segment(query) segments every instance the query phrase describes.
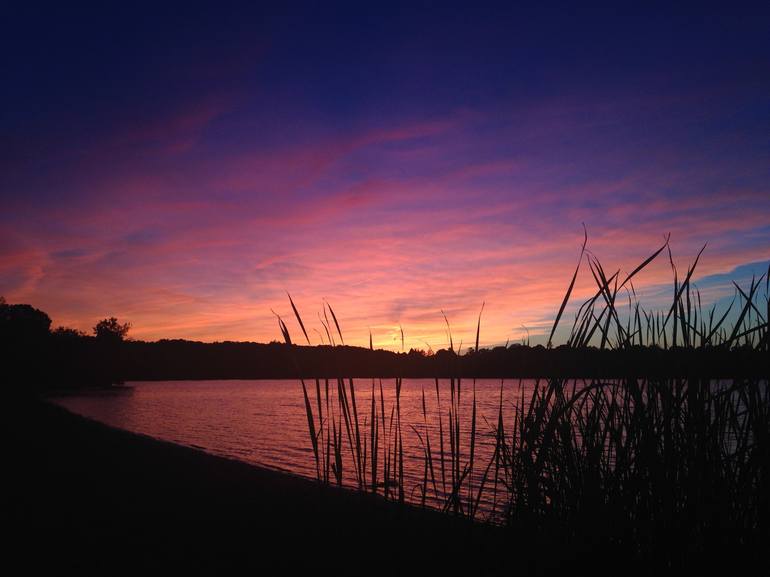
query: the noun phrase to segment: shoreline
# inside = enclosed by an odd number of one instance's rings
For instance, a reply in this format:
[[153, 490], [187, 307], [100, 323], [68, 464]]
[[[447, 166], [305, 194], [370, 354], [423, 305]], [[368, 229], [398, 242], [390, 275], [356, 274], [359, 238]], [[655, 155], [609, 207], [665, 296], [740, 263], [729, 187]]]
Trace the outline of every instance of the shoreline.
[[760, 537], [737, 550], [712, 551], [710, 555], [687, 554], [687, 537], [670, 545], [684, 547], [680, 566], [660, 567], [655, 558], [635, 559], [632, 551], [612, 546], [605, 536], [586, 533], [540, 535], [525, 526], [500, 528], [347, 489], [321, 486], [316, 481], [106, 425], [36, 397], [10, 396], [2, 420], [9, 461], [9, 489], [3, 493], [3, 510], [12, 532], [8, 550], [28, 573], [42, 570], [99, 575], [142, 571], [207, 572], [276, 574], [397, 575], [405, 574], [488, 575], [561, 575], [565, 573], [603, 575], [647, 575], [680, 574], [685, 569], [701, 574], [732, 574], [761, 560]]
[[[4, 418], [5, 437], [11, 448], [12, 491], [6, 507], [21, 548], [31, 544], [49, 554], [26, 559], [25, 565], [50, 564], [59, 571], [65, 569], [115, 572], [125, 568], [142, 569], [165, 567], [175, 570], [242, 570], [246, 568], [267, 572], [328, 571], [344, 574], [416, 573], [426, 571], [496, 573], [508, 564], [499, 554], [500, 547], [511, 544], [510, 535], [500, 529], [345, 489], [319, 486], [315, 481], [115, 428], [72, 413], [54, 403], [37, 399], [20, 400]], [[297, 555], [285, 555], [286, 547], [297, 549]], [[444, 552], [463, 553], [448, 556]]]

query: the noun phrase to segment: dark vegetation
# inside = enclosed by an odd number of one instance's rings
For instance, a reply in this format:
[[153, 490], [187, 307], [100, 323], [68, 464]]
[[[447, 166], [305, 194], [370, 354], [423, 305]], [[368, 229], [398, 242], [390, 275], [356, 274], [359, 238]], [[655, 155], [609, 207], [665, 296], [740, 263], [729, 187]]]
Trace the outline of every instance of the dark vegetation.
[[[477, 417], [475, 380], [463, 382], [464, 358], [449, 358], [450, 390], [442, 409], [439, 381], [435, 380], [436, 414], [428, 414], [422, 390], [423, 424], [409, 423], [422, 448], [423, 476], [418, 500], [461, 517], [504, 525], [514, 537], [528, 530], [557, 545], [555, 549], [591, 550], [599, 558], [624, 557], [624, 573], [633, 569], [661, 573], [723, 569], [757, 555], [770, 535], [770, 393], [768, 368], [770, 300], [768, 275], [753, 280], [746, 290], [736, 285], [740, 297], [737, 317], [730, 327], [712, 310], [703, 312], [698, 292], [689, 284], [700, 254], [681, 281], [671, 259], [674, 280], [673, 301], [668, 311], [650, 314], [629, 299], [630, 313], [624, 322], [618, 309], [618, 294], [638, 272], [668, 247], [667, 243], [620, 281], [619, 271], [609, 277], [585, 246], [551, 332], [553, 338], [585, 256], [598, 292], [579, 307], [564, 351], [585, 355], [594, 334], [600, 339], [599, 354], [624, 355], [633, 362], [608, 377], [563, 378], [560, 367], [537, 380], [533, 390], [510, 406], [504, 405], [502, 380], [497, 422], [480, 424]], [[342, 468], [353, 469], [356, 489], [404, 502], [404, 433], [399, 400], [401, 380], [397, 377], [394, 406], [385, 407], [382, 380], [371, 382], [371, 406], [357, 407], [355, 380], [342, 372], [334, 379], [301, 380], [310, 438], [319, 484], [343, 484]], [[485, 438], [495, 445], [491, 460], [476, 461], [478, 443]], [[460, 419], [462, 390], [471, 400], [470, 418]], [[753, 365], [750, 370], [738, 364], [713, 365], [709, 362], [741, 358]], [[286, 323], [278, 316], [279, 327], [287, 344], [292, 342]], [[289, 297], [298, 325], [309, 342], [299, 311]], [[298, 354], [294, 361], [299, 378], [307, 373]], [[482, 316], [476, 331], [476, 352]], [[654, 362], [637, 365], [636, 358]], [[479, 505], [492, 501], [485, 512]]]
[[[569, 377], [613, 377], [631, 375], [696, 375], [728, 378], [734, 376], [759, 376], [765, 373], [767, 354], [749, 347], [713, 347], [708, 349], [641, 347], [616, 350], [589, 347], [578, 349], [562, 346], [551, 349], [540, 346], [513, 345], [459, 355], [443, 349], [430, 356], [418, 351], [403, 353], [349, 346], [302, 346], [273, 343], [230, 342], [208, 343], [180, 340], [163, 340], [155, 342], [106, 340], [69, 330], [41, 331], [26, 337], [7, 325], [2, 328], [1, 346], [8, 354], [2, 374], [8, 385], [21, 385], [39, 390], [101, 386], [124, 380], [151, 380], [297, 378], [292, 358], [297, 360], [305, 377], [333, 378], [342, 373], [353, 377], [390, 378], [398, 376], [427, 378], [456, 376], [486, 378], [541, 377], [546, 375]], [[12, 305], [41, 315], [48, 316], [27, 305]]]

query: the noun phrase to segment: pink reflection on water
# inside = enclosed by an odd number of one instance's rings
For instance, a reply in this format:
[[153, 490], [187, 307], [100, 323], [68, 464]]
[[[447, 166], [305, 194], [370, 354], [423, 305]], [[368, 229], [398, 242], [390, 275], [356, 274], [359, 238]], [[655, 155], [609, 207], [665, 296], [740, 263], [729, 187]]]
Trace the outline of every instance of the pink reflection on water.
[[[218, 455], [311, 478], [317, 477], [300, 382], [288, 380], [228, 380], [222, 381], [137, 382], [130, 390], [117, 393], [88, 393], [58, 398], [56, 402], [74, 412], [115, 427], [196, 448]], [[430, 379], [404, 379], [400, 399], [404, 465], [404, 495], [407, 502], [420, 503], [425, 463], [420, 437], [430, 436], [438, 495], [434, 495], [431, 483], [426, 504], [441, 507], [446, 497], [441, 479], [439, 429], [435, 381]], [[497, 422], [501, 385], [499, 380], [476, 380], [477, 427], [472, 487], [478, 487], [485, 468], [492, 458], [494, 450], [493, 428]], [[460, 429], [460, 460], [467, 463], [470, 445], [472, 400], [472, 380], [463, 380], [462, 384], [459, 417]], [[357, 379], [355, 385], [359, 424], [362, 440], [369, 438], [372, 379]], [[514, 402], [528, 396], [534, 384], [531, 380], [503, 382], [503, 407], [507, 418], [512, 417]], [[351, 488], [357, 485], [348, 437], [343, 434], [343, 483]], [[447, 380], [439, 380], [439, 390], [446, 450], [448, 454], [448, 416], [451, 386]], [[387, 426], [396, 395], [394, 379], [382, 380]], [[489, 488], [482, 493], [479, 508], [482, 519], [490, 516], [493, 496]], [[378, 478], [381, 482], [388, 433], [380, 430], [380, 446], [378, 450]], [[378, 420], [382, 419], [378, 379], [375, 383]], [[422, 410], [422, 393], [424, 389], [428, 419], [426, 424]], [[315, 382], [310, 382], [309, 392], [315, 408]], [[371, 478], [371, 454], [368, 454], [367, 479]], [[339, 411], [335, 408], [331, 411], [339, 425]], [[446, 471], [447, 483], [450, 475], [447, 453]], [[330, 382], [330, 391], [336, 390], [336, 382]], [[321, 381], [322, 396], [325, 387]]]

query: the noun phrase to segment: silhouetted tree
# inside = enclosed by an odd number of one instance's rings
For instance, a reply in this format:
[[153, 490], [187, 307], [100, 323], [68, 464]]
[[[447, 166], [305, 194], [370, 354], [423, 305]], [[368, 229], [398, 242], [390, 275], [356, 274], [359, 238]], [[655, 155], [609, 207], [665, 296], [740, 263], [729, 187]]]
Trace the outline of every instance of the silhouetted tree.
[[87, 335], [82, 331], [68, 327], [59, 326], [50, 333], [54, 336], [58, 338], [75, 339], [81, 339]]
[[0, 356], [3, 360], [0, 364], [0, 382], [5, 381], [13, 383], [40, 383], [44, 381], [47, 369], [51, 319], [45, 313], [26, 304], [8, 304], [3, 300], [0, 304]]
[[93, 330], [97, 338], [106, 340], [117, 341], [122, 341], [130, 330], [131, 324], [129, 323], [120, 324], [115, 316], [108, 319], [103, 319], [96, 324]]
[[27, 344], [37, 341], [41, 341], [48, 337], [51, 323], [50, 317], [46, 313], [25, 304], [8, 305], [4, 299], [0, 303], [0, 340]]

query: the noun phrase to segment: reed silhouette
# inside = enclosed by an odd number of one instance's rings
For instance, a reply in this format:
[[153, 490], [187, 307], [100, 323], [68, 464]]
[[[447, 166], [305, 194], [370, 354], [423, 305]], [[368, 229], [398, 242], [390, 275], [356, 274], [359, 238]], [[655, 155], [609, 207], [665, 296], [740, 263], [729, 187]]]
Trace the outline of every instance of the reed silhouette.
[[[704, 311], [692, 278], [703, 249], [680, 281], [667, 241], [627, 275], [606, 274], [599, 260], [586, 249], [586, 234], [579, 261], [555, 319], [544, 355], [554, 358], [551, 342], [569, 301], [578, 274], [585, 260], [596, 285], [596, 293], [578, 307], [561, 359], [575, 352], [589, 364], [612, 358], [631, 361], [608, 378], [563, 378], [564, 365], [537, 381], [530, 396], [504, 407], [502, 379], [497, 421], [479, 431], [474, 378], [470, 384], [472, 398], [469, 424], [460, 422], [463, 375], [471, 362], [475, 376], [485, 373], [479, 348], [481, 313], [477, 325], [475, 347], [464, 358], [456, 354], [447, 317], [450, 346], [442, 375], [449, 375], [448, 413], [442, 413], [439, 380], [435, 378], [436, 414], [429, 416], [422, 389], [423, 428], [411, 424], [423, 453], [423, 480], [416, 488], [419, 504], [477, 520], [482, 499], [491, 501], [482, 521], [505, 525], [513, 536], [535, 531], [547, 543], [619, 557], [666, 571], [716, 567], [750, 551], [757, 552], [770, 532], [770, 396], [768, 381], [770, 297], [770, 270], [745, 288], [735, 285], [737, 296], [726, 312], [717, 316], [715, 307]], [[353, 378], [338, 375], [330, 394], [329, 379], [315, 379], [315, 414], [299, 357], [293, 356], [294, 367], [301, 382], [318, 481], [342, 483], [343, 464], [349, 448], [357, 489], [404, 502], [403, 470], [404, 450], [399, 398], [402, 381], [396, 377], [394, 407], [386, 408], [379, 378], [380, 405], [376, 404], [374, 378], [368, 419], [360, 423]], [[629, 314], [623, 319], [618, 307], [620, 290], [667, 249], [673, 275], [673, 302], [665, 311], [646, 312], [629, 294]], [[490, 461], [475, 463], [475, 448], [480, 438], [491, 439], [495, 447]], [[277, 316], [284, 342], [296, 353], [285, 321]], [[292, 310], [309, 345], [309, 339], [299, 311], [289, 295]], [[439, 438], [431, 443], [428, 420], [438, 422]], [[737, 301], [736, 321], [725, 322]], [[734, 362], [741, 354], [751, 367]], [[593, 373], [597, 367], [575, 371]]]

